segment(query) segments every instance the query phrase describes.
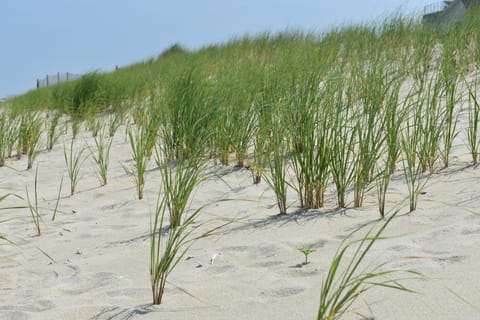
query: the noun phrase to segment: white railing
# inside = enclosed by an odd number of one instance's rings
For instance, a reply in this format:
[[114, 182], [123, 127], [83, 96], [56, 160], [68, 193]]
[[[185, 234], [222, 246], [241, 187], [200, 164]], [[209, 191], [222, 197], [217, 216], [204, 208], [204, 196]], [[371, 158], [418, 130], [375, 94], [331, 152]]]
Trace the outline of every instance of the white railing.
[[434, 13], [443, 11], [447, 5], [444, 1], [440, 1], [442, 2], [437, 2], [429, 4], [424, 7], [424, 15], [426, 15]]

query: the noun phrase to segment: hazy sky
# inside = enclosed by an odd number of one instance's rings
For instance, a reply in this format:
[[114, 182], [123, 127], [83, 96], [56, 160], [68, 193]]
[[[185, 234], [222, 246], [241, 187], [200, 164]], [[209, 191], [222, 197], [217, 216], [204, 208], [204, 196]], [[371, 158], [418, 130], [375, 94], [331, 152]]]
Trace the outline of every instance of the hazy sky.
[[436, 0], [276, 0], [63, 0], [0, 0], [0, 98], [12, 94], [19, 94], [35, 87], [36, 79], [59, 72], [83, 73], [96, 70], [106, 71], [111, 70], [117, 65], [124, 66], [155, 56], [174, 43], [180, 43], [191, 50], [210, 44], [224, 42], [234, 37], [266, 31], [282, 31], [288, 28], [320, 32], [345, 23], [367, 22], [400, 10], [421, 14], [425, 5]]

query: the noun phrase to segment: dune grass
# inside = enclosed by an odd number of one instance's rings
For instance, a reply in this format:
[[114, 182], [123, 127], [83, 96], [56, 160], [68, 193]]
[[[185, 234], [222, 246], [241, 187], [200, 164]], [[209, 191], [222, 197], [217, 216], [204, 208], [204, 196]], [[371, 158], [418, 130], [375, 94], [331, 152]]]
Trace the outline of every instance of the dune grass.
[[[465, 21], [445, 30], [423, 25], [413, 18], [393, 17], [377, 23], [344, 26], [321, 34], [290, 31], [241, 37], [224, 44], [206, 47], [193, 52], [174, 46], [157, 57], [108, 73], [89, 73], [77, 81], [34, 91], [7, 101], [8, 111], [0, 114], [0, 166], [17, 149], [17, 158], [30, 152], [33, 165], [39, 140], [32, 139], [38, 112], [48, 111], [47, 150], [55, 144], [60, 114], [69, 116], [72, 135], [75, 140], [84, 121], [94, 136], [97, 150], [94, 156], [103, 185], [107, 183], [108, 157], [111, 143], [99, 129], [107, 123], [110, 139], [124, 123], [134, 165], [125, 169], [135, 179], [137, 199], [142, 199], [150, 160], [154, 152], [163, 191], [159, 196], [151, 224], [151, 254], [150, 271], [154, 303], [161, 303], [167, 279], [193, 241], [211, 234], [194, 235], [192, 225], [200, 210], [187, 210], [194, 189], [202, 180], [202, 169], [206, 163], [220, 163], [226, 167], [233, 158], [238, 169], [249, 167], [255, 184], [267, 183], [274, 191], [280, 213], [287, 213], [287, 191], [290, 186], [298, 198], [291, 204], [303, 209], [317, 209], [327, 205], [360, 208], [375, 183], [380, 216], [385, 217], [386, 200], [391, 180], [397, 176], [406, 183], [410, 212], [416, 209], [419, 196], [430, 176], [441, 168], [450, 166], [461, 129], [466, 131], [468, 149], [474, 163], [478, 163], [478, 130], [479, 108], [476, 82], [467, 86], [470, 102], [467, 107], [468, 125], [462, 129], [460, 102], [462, 95], [461, 79], [469, 72], [478, 72], [480, 62], [479, 9], [473, 9]], [[376, 231], [372, 230], [360, 241], [344, 242], [334, 258], [323, 286], [318, 319], [335, 319], [345, 313], [362, 293], [378, 285], [407, 290], [402, 286], [381, 278], [393, 272], [375, 269], [370, 273], [358, 273], [367, 253], [391, 221], [392, 216]], [[72, 139], [69, 152], [63, 147], [73, 196], [84, 151], [74, 152]], [[343, 274], [339, 268], [352, 248], [354, 253]]]
[[83, 163], [86, 159], [84, 155], [85, 147], [81, 147], [81, 148], [75, 151], [74, 141], [72, 138], [68, 152], [67, 148], [64, 144], [64, 158], [66, 165], [68, 175], [70, 182], [70, 195], [73, 196], [76, 190], [76, 188], [80, 178], [80, 170]]
[[476, 78], [472, 84], [467, 84], [468, 90], [468, 94], [470, 107], [468, 110], [468, 127], [466, 128], [467, 144], [469, 151], [471, 155], [473, 164], [475, 165], [478, 163], [479, 145], [480, 141], [479, 140], [478, 124], [480, 117], [480, 105], [478, 99], [476, 95], [477, 84], [477, 80]]
[[99, 130], [100, 134], [95, 136], [94, 139], [96, 150], [89, 148], [91, 156], [95, 163], [97, 167], [97, 173], [100, 181], [100, 185], [103, 186], [107, 185], [108, 179], [108, 173], [110, 156], [110, 152], [113, 141], [113, 137], [106, 138], [105, 130]]
[[7, 157], [8, 140], [9, 124], [7, 115], [5, 113], [1, 113], [3, 114], [0, 114], [0, 167], [2, 167], [5, 165], [5, 161]]
[[272, 120], [272, 135], [268, 143], [270, 152], [268, 156], [268, 171], [265, 171], [264, 177], [266, 182], [274, 192], [276, 197], [279, 214], [282, 215], [287, 213], [287, 190], [289, 184], [287, 177], [288, 145], [284, 138], [283, 130], [284, 124], [279, 120], [281, 119], [277, 113]]
[[37, 167], [35, 173], [34, 188], [34, 192], [33, 199], [31, 199], [30, 194], [27, 187], [25, 188], [26, 194], [27, 206], [31, 215], [34, 224], [37, 232], [37, 236], [41, 236], [41, 226], [40, 228], [41, 219], [40, 210], [38, 204], [38, 166]]
[[419, 279], [421, 274], [413, 270], [409, 270], [387, 269], [387, 263], [377, 263], [364, 267], [365, 261], [368, 256], [370, 251], [377, 241], [381, 241], [385, 230], [395, 217], [398, 212], [397, 211], [384, 220], [374, 225], [359, 239], [355, 238], [356, 234], [365, 229], [368, 225], [364, 225], [356, 229], [348, 236], [344, 239], [338, 248], [330, 264], [326, 277], [322, 281], [319, 307], [317, 317], [318, 320], [331, 320], [340, 319], [347, 313], [353, 311], [352, 307], [355, 301], [365, 294], [364, 293], [377, 287], [383, 287], [412, 293], [412, 290], [401, 284], [402, 280], [413, 279]]
[[[260, 183], [266, 167], [275, 162], [267, 161], [272, 152], [268, 142], [272, 136], [271, 116], [278, 111], [283, 127], [279, 139], [286, 141], [285, 165], [292, 170], [294, 179], [288, 182], [297, 193], [300, 208], [319, 208], [325, 205], [325, 193], [331, 187], [335, 189], [338, 207], [361, 207], [366, 193], [370, 191], [374, 181], [381, 182], [380, 204], [388, 188], [389, 175], [395, 173], [402, 155], [411, 158], [402, 172], [413, 178], [417, 165], [432, 174], [449, 164], [460, 129], [458, 101], [461, 97], [460, 79], [469, 71], [478, 67], [478, 37], [474, 30], [479, 21], [474, 14], [470, 15], [455, 28], [442, 30], [424, 25], [409, 17], [393, 16], [374, 23], [342, 26], [321, 34], [292, 31], [241, 37], [221, 45], [209, 46], [193, 52], [173, 47], [157, 57], [108, 73], [89, 73], [77, 81], [31, 92], [13, 99], [6, 103], [16, 112], [18, 157], [28, 152], [28, 123], [32, 121], [27, 111], [48, 110], [47, 150], [51, 148], [55, 140], [59, 117], [62, 112], [70, 115], [73, 138], [84, 121], [95, 137], [107, 120], [110, 136], [114, 135], [120, 125], [132, 118], [140, 135], [127, 134], [139, 173], [135, 174], [137, 189], [144, 184], [142, 162], [151, 158], [160, 137], [172, 153], [169, 160], [187, 159], [197, 153], [228, 166], [230, 158], [235, 158], [237, 167], [247, 167], [252, 171], [253, 183]], [[476, 153], [476, 114], [473, 102], [469, 108], [470, 123], [467, 135], [473, 159]], [[470, 100], [476, 98], [476, 88], [471, 87]], [[375, 179], [376, 173], [381, 173], [383, 180]], [[405, 93], [405, 83], [413, 89]], [[7, 155], [9, 147], [2, 143]], [[389, 174], [382, 169], [389, 166]], [[164, 160], [156, 158], [158, 165]], [[138, 147], [146, 150], [133, 151]]]
[[51, 151], [58, 140], [60, 135], [59, 132], [59, 123], [62, 115], [60, 111], [54, 110], [56, 111], [49, 111], [46, 118], [45, 123], [47, 134], [47, 150]]

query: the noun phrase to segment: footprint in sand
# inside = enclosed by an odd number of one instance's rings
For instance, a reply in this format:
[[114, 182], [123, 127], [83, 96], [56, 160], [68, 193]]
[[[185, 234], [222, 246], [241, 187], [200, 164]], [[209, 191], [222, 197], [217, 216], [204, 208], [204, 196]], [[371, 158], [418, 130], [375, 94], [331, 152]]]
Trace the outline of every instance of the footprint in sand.
[[304, 291], [305, 289], [301, 287], [278, 287], [280, 288], [276, 288], [267, 290], [261, 292], [261, 296], [262, 295], [269, 297], [278, 298], [288, 297], [294, 295], [296, 295]]
[[71, 295], [79, 295], [91, 292], [93, 290], [98, 290], [102, 288], [115, 288], [119, 286], [123, 283], [125, 283], [128, 281], [113, 273], [101, 272], [94, 275], [87, 281], [76, 288], [70, 289], [65, 289], [64, 292]]
[[29, 319], [29, 316], [24, 312], [18, 311], [15, 311], [11, 312], [4, 312], [6, 313], [0, 312], [0, 317], [1, 319], [10, 320], [25, 320]]
[[31, 303], [24, 303], [16, 305], [4, 305], [0, 306], [0, 310], [5, 310], [9, 312], [9, 317], [3, 318], [0, 319], [18, 319], [15, 317], [19, 317], [19, 319], [23, 319], [22, 317], [25, 315], [24, 312], [41, 312], [45, 311], [50, 310], [57, 306], [50, 300], [41, 299], [41, 300], [34, 301]]
[[457, 263], [462, 261], [466, 259], [466, 258], [467, 257], [458, 255], [454, 255], [452, 256], [440, 258], [436, 258], [434, 259], [442, 264], [445, 263]]
[[280, 265], [284, 263], [283, 261], [265, 261], [263, 262], [258, 262], [251, 265], [248, 267], [255, 268], [268, 268]]

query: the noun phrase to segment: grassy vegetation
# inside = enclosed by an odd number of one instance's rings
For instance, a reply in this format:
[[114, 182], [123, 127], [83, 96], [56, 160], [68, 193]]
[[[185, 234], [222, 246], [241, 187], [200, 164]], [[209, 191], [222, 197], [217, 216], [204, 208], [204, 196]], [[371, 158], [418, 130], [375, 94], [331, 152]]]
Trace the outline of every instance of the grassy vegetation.
[[[384, 211], [388, 182], [400, 164], [414, 195], [418, 192], [417, 177], [428, 170], [430, 174], [449, 165], [454, 144], [460, 131], [458, 127], [460, 83], [468, 71], [478, 67], [479, 39], [475, 31], [479, 19], [473, 13], [455, 27], [442, 30], [422, 25], [412, 18], [394, 16], [378, 23], [342, 27], [323, 34], [306, 33], [295, 31], [238, 38], [222, 45], [210, 46], [191, 53], [176, 44], [155, 58], [107, 73], [90, 72], [77, 81], [31, 92], [8, 101], [18, 128], [17, 156], [28, 152], [29, 144], [36, 144], [29, 131], [34, 120], [31, 111], [48, 110], [47, 150], [56, 142], [58, 122], [62, 113], [69, 115], [74, 138], [83, 121], [96, 137], [107, 118], [110, 137], [129, 116], [137, 126], [129, 134], [135, 166], [138, 197], [142, 197], [146, 165], [154, 150], [169, 149], [171, 161], [201, 155], [227, 166], [233, 156], [238, 167], [247, 166], [252, 171], [254, 183], [260, 183], [262, 175], [278, 193], [282, 213], [286, 209], [283, 204], [288, 185], [296, 192], [300, 208], [319, 208], [325, 205], [325, 193], [331, 185], [335, 190], [338, 207], [361, 207], [366, 192], [377, 182], [379, 189], [380, 212]], [[468, 142], [475, 163], [478, 143], [476, 100], [476, 86], [470, 85]], [[0, 149], [7, 151], [6, 134], [1, 134]], [[402, 89], [407, 83], [411, 89], [407, 93]], [[158, 166], [164, 160], [157, 158]], [[291, 169], [294, 179], [288, 173]]]
[[86, 158], [84, 157], [85, 147], [81, 147], [79, 150], [75, 150], [74, 140], [72, 138], [68, 152], [67, 148], [64, 144], [64, 157], [66, 165], [68, 175], [70, 182], [70, 195], [74, 195], [78, 183], [80, 178], [80, 170], [82, 165]]
[[319, 307], [317, 317], [318, 320], [331, 320], [340, 319], [347, 313], [351, 311], [353, 303], [368, 291], [376, 287], [383, 287], [408, 292], [413, 291], [401, 284], [402, 280], [420, 278], [421, 274], [413, 270], [404, 270], [390, 269], [386, 268], [386, 263], [378, 263], [364, 267], [365, 261], [369, 252], [377, 241], [381, 240], [384, 231], [394, 218], [398, 212], [390, 215], [388, 219], [379, 223], [379, 226], [375, 225], [368, 230], [364, 236], [359, 239], [355, 239], [356, 234], [368, 226], [364, 225], [356, 229], [342, 241], [333, 258], [326, 276], [322, 282]]
[[97, 166], [97, 173], [100, 181], [100, 185], [103, 186], [107, 185], [108, 179], [108, 173], [110, 154], [111, 147], [113, 142], [113, 138], [109, 137], [107, 138], [105, 137], [106, 133], [102, 129], [99, 135], [94, 136], [95, 146], [96, 146], [96, 150], [89, 149], [91, 155], [94, 161]]
[[[122, 124], [126, 124], [133, 165], [125, 168], [135, 179], [137, 199], [142, 199], [150, 160], [154, 156], [161, 175], [161, 191], [151, 226], [151, 263], [150, 270], [154, 303], [161, 303], [167, 278], [185, 253], [192, 239], [190, 225], [199, 212], [186, 216], [188, 202], [194, 189], [202, 179], [201, 170], [208, 161], [228, 165], [232, 157], [238, 168], [248, 167], [253, 173], [253, 183], [260, 184], [263, 178], [274, 191], [280, 213], [287, 214], [287, 194], [289, 189], [295, 191], [298, 200], [291, 202], [303, 209], [316, 209], [325, 206], [328, 193], [334, 194], [338, 208], [363, 206], [365, 196], [376, 184], [380, 215], [385, 216], [387, 191], [393, 175], [402, 176], [407, 185], [411, 212], [416, 209], [419, 196], [429, 176], [450, 165], [456, 140], [460, 131], [465, 130], [473, 163], [478, 163], [479, 135], [478, 131], [479, 111], [476, 82], [468, 83], [468, 128], [459, 128], [461, 81], [480, 66], [479, 10], [473, 9], [464, 22], [443, 30], [427, 26], [407, 17], [394, 17], [376, 24], [348, 26], [322, 34], [290, 32], [240, 37], [222, 45], [206, 47], [191, 53], [176, 45], [152, 59], [108, 73], [90, 73], [75, 81], [32, 91], [7, 101], [8, 111], [0, 113], [0, 167], [9, 158], [16, 146], [17, 158], [28, 153], [30, 168], [39, 149], [40, 119], [47, 113], [47, 149], [52, 149], [58, 136], [59, 121], [62, 114], [68, 115], [74, 139], [84, 121], [95, 138], [97, 153], [92, 151], [103, 186], [107, 183], [108, 159], [113, 135]], [[360, 287], [385, 272], [356, 275], [358, 266], [390, 220], [377, 231], [361, 241], [337, 291], [332, 291], [332, 282], [337, 276], [337, 268], [350, 244], [340, 247], [323, 288], [319, 319], [333, 319], [342, 314], [364, 290]], [[84, 148], [74, 153], [73, 138], [69, 151], [64, 147], [64, 154], [71, 183], [71, 195], [75, 191]], [[169, 232], [163, 235], [167, 212], [169, 216]], [[104, 140], [106, 134], [100, 128], [108, 128], [109, 140]], [[375, 284], [397, 287], [388, 281]]]

